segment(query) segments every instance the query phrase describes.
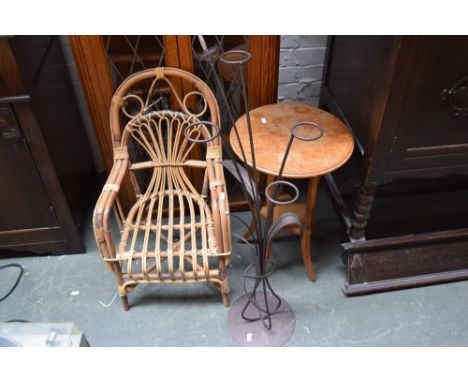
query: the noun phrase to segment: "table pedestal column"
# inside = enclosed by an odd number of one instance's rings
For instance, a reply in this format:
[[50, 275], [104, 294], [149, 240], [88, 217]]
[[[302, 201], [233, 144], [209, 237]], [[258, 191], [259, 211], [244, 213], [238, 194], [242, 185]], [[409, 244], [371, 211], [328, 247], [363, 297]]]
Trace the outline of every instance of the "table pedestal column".
[[301, 240], [301, 253], [308, 277], [312, 281], [316, 281], [316, 275], [312, 260], [310, 244], [313, 230], [315, 229], [315, 211], [317, 190], [320, 179], [320, 177], [314, 177], [309, 180], [308, 192], [307, 196], [305, 212], [305, 218], [301, 220], [303, 224], [303, 230]]

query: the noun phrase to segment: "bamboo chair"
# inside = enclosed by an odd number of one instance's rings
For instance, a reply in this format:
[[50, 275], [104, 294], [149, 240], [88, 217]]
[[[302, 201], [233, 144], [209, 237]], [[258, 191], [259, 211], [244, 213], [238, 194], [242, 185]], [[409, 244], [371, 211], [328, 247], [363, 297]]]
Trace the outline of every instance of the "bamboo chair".
[[[212, 92], [204, 82], [191, 73], [179, 69], [166, 67], [141, 71], [127, 78], [115, 92], [110, 109], [110, 121], [114, 155], [114, 164], [96, 205], [93, 218], [94, 232], [99, 250], [109, 269], [114, 273], [124, 309], [129, 310], [127, 294], [139, 284], [158, 283], [162, 284], [211, 283], [221, 291], [224, 306], [229, 306], [229, 289], [226, 266], [230, 259], [231, 241], [229, 209], [221, 158], [222, 154], [220, 138], [211, 124], [200, 124], [187, 128], [191, 124], [203, 119], [219, 126], [220, 120], [218, 105]], [[120, 188], [127, 176], [134, 191], [136, 200], [126, 215], [122, 210], [118, 199]], [[203, 187], [198, 191], [187, 175], [192, 167], [204, 170]], [[114, 208], [120, 228], [120, 243], [117, 247], [113, 241], [109, 215]], [[195, 146], [203, 146], [205, 160], [192, 160], [190, 156]], [[149, 172], [149, 182], [143, 188], [137, 176], [142, 171]], [[193, 143], [194, 139], [208, 141], [205, 143]], [[136, 160], [132, 153], [139, 151], [140, 155]], [[171, 104], [170, 110], [162, 105]], [[200, 112], [194, 111], [199, 106]]]

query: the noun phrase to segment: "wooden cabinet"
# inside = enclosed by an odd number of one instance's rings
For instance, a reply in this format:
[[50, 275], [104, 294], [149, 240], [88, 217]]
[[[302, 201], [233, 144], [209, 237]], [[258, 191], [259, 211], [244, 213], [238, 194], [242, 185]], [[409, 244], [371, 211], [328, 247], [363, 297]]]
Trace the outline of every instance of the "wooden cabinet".
[[79, 113], [58, 39], [50, 36], [20, 36], [12, 38], [0, 38], [0, 250], [9, 249], [55, 254], [85, 252], [79, 230], [92, 171], [92, 156]]
[[[365, 240], [365, 233], [375, 196], [376, 189], [380, 186], [399, 179], [433, 179], [445, 176], [468, 175], [468, 90], [468, 38], [464, 36], [337, 36], [330, 39], [320, 105], [344, 119], [354, 135], [359, 154], [360, 185], [351, 215], [341, 208], [343, 219], [347, 223], [350, 242], [344, 244], [347, 269], [347, 281], [345, 292], [350, 295], [451, 280], [468, 278], [468, 229], [426, 233], [415, 235]], [[333, 178], [328, 179], [338, 205], [344, 206]]]
[[[405, 67], [400, 68], [402, 78], [395, 78], [391, 93], [394, 98], [389, 100], [386, 113], [389, 117], [386, 123], [388, 132], [383, 138], [387, 144], [384, 150], [390, 154], [382, 158], [383, 174], [380, 179], [378, 170], [374, 176], [379, 182], [401, 177], [434, 177], [455, 174], [468, 174], [468, 117], [457, 114], [444, 97], [444, 91], [449, 89], [459, 81], [468, 76], [468, 37], [433, 36], [429, 37], [406, 38], [400, 41], [400, 50], [407, 55]], [[468, 105], [468, 91], [464, 90], [464, 95], [460, 93], [458, 102], [464, 102]]]

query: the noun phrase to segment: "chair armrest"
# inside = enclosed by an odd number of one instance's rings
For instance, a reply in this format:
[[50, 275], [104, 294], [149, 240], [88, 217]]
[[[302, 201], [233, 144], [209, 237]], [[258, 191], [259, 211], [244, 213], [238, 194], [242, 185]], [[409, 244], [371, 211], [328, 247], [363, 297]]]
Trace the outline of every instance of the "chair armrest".
[[116, 255], [116, 251], [110, 228], [109, 216], [119, 192], [124, 177], [128, 169], [128, 159], [118, 159], [114, 164], [96, 204], [93, 215], [93, 227], [96, 241], [99, 251], [104, 259], [114, 259]]
[[216, 233], [218, 249], [222, 252], [230, 254], [232, 245], [231, 240], [231, 233], [228, 198], [223, 169], [220, 158], [213, 159], [207, 159], [208, 185], [210, 191], [211, 201], [211, 210]]
[[222, 187], [225, 188], [219, 193], [217, 203], [218, 201], [218, 205], [220, 216], [220, 225], [219, 229], [220, 229], [222, 233], [223, 243], [223, 251], [226, 253], [230, 253], [232, 248], [231, 237], [230, 217], [229, 204], [227, 192], [226, 187]]

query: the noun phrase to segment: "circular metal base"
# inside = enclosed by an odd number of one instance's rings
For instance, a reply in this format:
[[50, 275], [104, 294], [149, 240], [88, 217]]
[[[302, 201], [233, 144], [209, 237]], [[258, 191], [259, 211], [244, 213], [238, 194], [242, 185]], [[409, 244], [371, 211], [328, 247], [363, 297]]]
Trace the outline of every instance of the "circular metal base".
[[[250, 322], [243, 319], [241, 313], [248, 301], [249, 295], [243, 295], [234, 302], [228, 312], [228, 327], [231, 334], [242, 346], [280, 346], [286, 343], [293, 334], [295, 326], [295, 319], [294, 314], [288, 303], [283, 299], [281, 299], [281, 305], [277, 312], [271, 316], [271, 329], [269, 330], [264, 326], [261, 320]], [[250, 304], [245, 312], [245, 316], [250, 317], [257, 317], [258, 314], [254, 306]], [[270, 307], [277, 305], [277, 299], [271, 294], [267, 293], [268, 303]], [[264, 309], [263, 293], [257, 291], [256, 296], [258, 305]]]

